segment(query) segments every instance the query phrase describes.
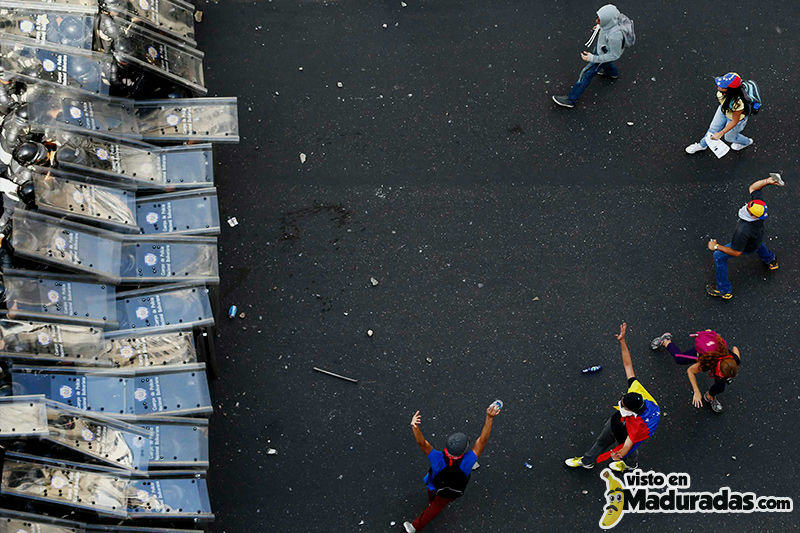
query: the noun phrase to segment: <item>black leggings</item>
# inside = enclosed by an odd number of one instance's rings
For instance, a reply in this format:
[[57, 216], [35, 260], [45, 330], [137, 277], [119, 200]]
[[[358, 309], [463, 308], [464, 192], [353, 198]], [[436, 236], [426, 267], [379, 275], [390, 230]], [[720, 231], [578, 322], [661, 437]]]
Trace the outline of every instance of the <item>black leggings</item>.
[[[668, 350], [673, 357], [676, 363], [680, 365], [690, 365], [696, 363], [699, 359], [696, 351], [693, 347], [691, 350], [682, 353], [674, 342], [670, 342], [667, 346]], [[708, 393], [711, 397], [715, 397], [723, 392], [724, 392], [728, 380], [724, 378], [720, 378], [714, 377], [714, 384], [709, 388]]]

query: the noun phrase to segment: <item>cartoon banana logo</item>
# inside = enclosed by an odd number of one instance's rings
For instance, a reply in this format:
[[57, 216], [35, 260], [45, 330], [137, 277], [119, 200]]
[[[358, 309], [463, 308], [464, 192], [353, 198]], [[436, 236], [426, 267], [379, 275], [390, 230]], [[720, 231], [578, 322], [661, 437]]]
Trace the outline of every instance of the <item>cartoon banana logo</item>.
[[605, 495], [608, 503], [604, 508], [604, 512], [600, 519], [599, 524], [601, 528], [605, 530], [613, 528], [620, 520], [624, 512], [624, 485], [612, 474], [610, 470], [606, 468], [601, 472], [600, 477], [605, 480], [607, 489]]

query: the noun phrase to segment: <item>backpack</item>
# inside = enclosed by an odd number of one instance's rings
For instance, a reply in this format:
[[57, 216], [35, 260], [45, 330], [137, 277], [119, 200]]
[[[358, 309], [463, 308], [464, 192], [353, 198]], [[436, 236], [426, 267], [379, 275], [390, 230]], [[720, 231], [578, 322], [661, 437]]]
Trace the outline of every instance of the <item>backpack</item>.
[[623, 46], [629, 47], [634, 45], [636, 39], [634, 29], [634, 23], [630, 18], [623, 14], [619, 13], [617, 23], [623, 34]]
[[758, 113], [763, 104], [757, 84], [754, 80], [742, 80], [742, 87], [745, 98], [746, 104], [749, 109], [748, 115], [753, 115]]
[[470, 477], [464, 473], [460, 468], [461, 460], [459, 459], [443, 469], [433, 478], [432, 483], [436, 490], [437, 495], [444, 498], [455, 499], [462, 496]]
[[[704, 354], [712, 352], [717, 348], [716, 338], [718, 333], [712, 330], [705, 330], [689, 335], [695, 337], [695, 349], [698, 354]], [[724, 338], [722, 343], [725, 343]]]

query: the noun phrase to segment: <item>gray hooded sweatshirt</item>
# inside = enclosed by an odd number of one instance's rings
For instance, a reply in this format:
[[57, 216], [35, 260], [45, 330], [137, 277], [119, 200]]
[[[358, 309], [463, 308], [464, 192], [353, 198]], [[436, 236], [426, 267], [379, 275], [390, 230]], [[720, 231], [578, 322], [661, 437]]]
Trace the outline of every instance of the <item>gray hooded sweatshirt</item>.
[[620, 58], [623, 52], [624, 35], [621, 28], [618, 24], [619, 10], [612, 4], [606, 4], [597, 11], [597, 15], [600, 21], [600, 29], [597, 39], [597, 54], [590, 54], [589, 61], [592, 63], [602, 63], [614, 61]]

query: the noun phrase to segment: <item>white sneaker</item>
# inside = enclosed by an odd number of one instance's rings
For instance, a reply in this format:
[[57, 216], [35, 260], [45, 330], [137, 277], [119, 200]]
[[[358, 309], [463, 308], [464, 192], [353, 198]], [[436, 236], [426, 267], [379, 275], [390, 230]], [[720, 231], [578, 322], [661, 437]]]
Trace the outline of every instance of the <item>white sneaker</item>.
[[578, 467], [582, 467], [586, 469], [591, 469], [594, 467], [594, 463], [586, 464], [582, 463], [582, 457], [574, 457], [572, 458], [568, 458], [563, 462], [569, 467], [574, 468]]
[[731, 149], [736, 150], [734, 151], [739, 151], [754, 144], [754, 141], [751, 140], [750, 144], [744, 145], [737, 143], [733, 143], [730, 145]]
[[609, 464], [610, 468], [618, 472], [623, 472], [627, 470], [632, 470], [638, 467], [638, 463], [635, 465], [627, 465], [624, 461], [620, 460], [620, 461], [613, 462]]
[[702, 146], [700, 143], [693, 143], [685, 148], [685, 151], [690, 154], [693, 154], [699, 151], [705, 150], [707, 147]]
[[403, 525], [407, 533], [416, 533], [417, 530], [414, 527], [410, 522], [406, 521]]

